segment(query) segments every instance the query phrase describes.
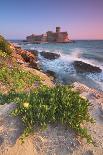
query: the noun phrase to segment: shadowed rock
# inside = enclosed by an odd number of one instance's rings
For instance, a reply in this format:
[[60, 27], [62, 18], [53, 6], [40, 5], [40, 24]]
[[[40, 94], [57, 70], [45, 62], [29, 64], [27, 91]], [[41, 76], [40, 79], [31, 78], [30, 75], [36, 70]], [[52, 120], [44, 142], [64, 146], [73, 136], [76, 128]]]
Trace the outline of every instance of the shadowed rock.
[[56, 59], [60, 57], [60, 54], [47, 52], [43, 51], [39, 54], [42, 54], [40, 55], [47, 59], [54, 60], [52, 59]]
[[38, 51], [36, 50], [27, 50], [35, 56], [38, 56]]
[[100, 73], [102, 70], [98, 67], [97, 66], [93, 66], [84, 62], [80, 61], [74, 61], [73, 65], [74, 65], [75, 70], [76, 68], [76, 72], [81, 73], [89, 72], [94, 73]]
[[55, 72], [50, 70], [47, 70], [46, 72], [48, 76], [52, 76], [52, 77], [56, 78]]

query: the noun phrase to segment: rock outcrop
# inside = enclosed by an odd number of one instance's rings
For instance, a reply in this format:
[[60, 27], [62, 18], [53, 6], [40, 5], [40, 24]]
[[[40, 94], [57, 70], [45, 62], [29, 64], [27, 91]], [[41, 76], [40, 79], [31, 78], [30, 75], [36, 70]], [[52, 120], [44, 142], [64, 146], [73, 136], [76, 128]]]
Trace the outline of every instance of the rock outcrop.
[[86, 62], [78, 61], [74, 61], [73, 65], [74, 65], [75, 70], [76, 68], [76, 72], [81, 73], [89, 72], [94, 73], [100, 73], [102, 71], [99, 67], [95, 66], [93, 66], [90, 64], [84, 63]]
[[48, 76], [52, 76], [52, 77], [56, 78], [55, 72], [50, 70], [47, 70], [46, 72]]
[[42, 54], [40, 55], [47, 59], [51, 60], [58, 59], [60, 56], [60, 54], [48, 52], [43, 51], [39, 54]]
[[39, 66], [37, 60], [38, 62], [38, 52], [34, 50], [24, 50], [20, 48], [22, 47], [15, 46], [12, 44], [11, 43], [11, 47], [13, 50], [14, 51], [12, 55], [16, 60], [17, 62], [21, 64], [28, 63], [29, 67], [31, 67], [35, 69], [39, 69]]
[[28, 50], [29, 52], [33, 54], [33, 55], [37, 57], [38, 55], [38, 51], [36, 50]]

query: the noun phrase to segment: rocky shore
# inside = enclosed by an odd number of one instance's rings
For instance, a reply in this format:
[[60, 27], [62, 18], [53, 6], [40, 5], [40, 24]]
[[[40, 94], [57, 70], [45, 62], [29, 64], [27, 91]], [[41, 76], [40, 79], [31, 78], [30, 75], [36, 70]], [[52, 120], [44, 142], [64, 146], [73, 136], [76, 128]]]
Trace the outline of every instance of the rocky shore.
[[[93, 144], [87, 144], [85, 140], [78, 137], [76, 135], [73, 130], [69, 129], [66, 129], [62, 126], [58, 124], [59, 125], [52, 126], [48, 125], [48, 127], [46, 131], [41, 131], [37, 129], [35, 129], [34, 134], [26, 138], [24, 143], [21, 146], [21, 140], [20, 142], [19, 138], [22, 133], [24, 128], [21, 122], [20, 118], [15, 118], [9, 114], [17, 106], [13, 103], [9, 104], [0, 105], [0, 155], [55, 155], [103, 155], [103, 92], [100, 92], [94, 89], [92, 89], [80, 83], [75, 82], [73, 85], [74, 85], [74, 91], [79, 91], [81, 95], [82, 96], [87, 98], [91, 104], [89, 111], [90, 115], [95, 119], [95, 123], [93, 124], [89, 123], [85, 123], [84, 127], [85, 126], [86, 126], [93, 139]], [[54, 86], [53, 79], [52, 79], [48, 76], [53, 76], [55, 79], [55, 73], [49, 71], [48, 70], [47, 75], [41, 71], [38, 62], [38, 52], [36, 51], [28, 51], [24, 50], [19, 47], [15, 47], [12, 43], [11, 46], [12, 50], [13, 49], [12, 57], [20, 64], [22, 69], [32, 73], [33, 75], [37, 75], [41, 78], [43, 83], [49, 87], [53, 87]], [[85, 70], [85, 68], [88, 68], [86, 64], [80, 65], [82, 64], [76, 61], [74, 65], [77, 71], [82, 72], [91, 71], [91, 69], [95, 69], [93, 70], [99, 72], [102, 71], [98, 68], [89, 65], [89, 70]], [[61, 56], [60, 55], [47, 53], [43, 52], [42, 55], [43, 56], [48, 59], [57, 59]], [[4, 89], [1, 83], [0, 88], [1, 90], [5, 90]], [[84, 70], [83, 68], [84, 65]]]

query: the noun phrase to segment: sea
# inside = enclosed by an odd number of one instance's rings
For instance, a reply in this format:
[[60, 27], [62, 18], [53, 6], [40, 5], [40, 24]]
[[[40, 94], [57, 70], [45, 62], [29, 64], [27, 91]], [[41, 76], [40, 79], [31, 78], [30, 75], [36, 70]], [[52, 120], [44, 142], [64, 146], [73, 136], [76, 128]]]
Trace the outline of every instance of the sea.
[[[89, 87], [94, 88], [98, 90], [103, 91], [103, 40], [76, 40], [75, 42], [69, 43], [48, 43], [34, 44], [26, 43], [21, 41], [15, 42], [18, 43], [23, 49], [30, 50], [37, 50], [39, 53], [39, 61], [41, 69], [45, 72], [48, 70], [55, 72], [57, 79], [57, 81], [63, 84], [71, 84], [74, 82], [79, 82], [84, 84], [88, 86]], [[75, 61], [81, 61], [98, 67], [102, 69], [102, 72], [100, 73], [77, 73], [73, 65], [74, 60]], [[40, 54], [41, 51], [58, 53], [60, 54], [60, 58], [54, 60], [50, 60], [46, 59], [42, 56]]]

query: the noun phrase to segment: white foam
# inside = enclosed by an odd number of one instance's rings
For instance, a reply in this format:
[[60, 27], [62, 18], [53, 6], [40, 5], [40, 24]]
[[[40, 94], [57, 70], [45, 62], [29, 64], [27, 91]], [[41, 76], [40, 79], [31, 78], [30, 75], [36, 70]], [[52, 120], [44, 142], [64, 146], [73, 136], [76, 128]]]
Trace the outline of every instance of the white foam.
[[92, 79], [95, 83], [99, 85], [100, 88], [103, 92], [103, 71], [100, 73], [90, 73], [86, 75], [89, 79]]
[[67, 55], [68, 54], [61, 54], [61, 58], [59, 59], [70, 62], [76, 61], [80, 61], [84, 62], [93, 66], [96, 66], [103, 70], [103, 66], [95, 60], [83, 58], [82, 56], [83, 52], [82, 53], [81, 49], [77, 48], [75, 49], [73, 49], [75, 50], [71, 53]]
[[39, 58], [42, 65], [45, 70], [51, 70], [55, 72], [59, 75], [60, 78], [61, 76], [61, 82], [64, 75], [65, 76], [69, 76], [70, 74], [71, 78], [73, 76], [78, 76], [78, 80], [79, 79], [81, 79], [81, 77], [79, 77], [79, 75], [76, 75], [76, 72], [72, 64], [75, 61], [81, 61], [91, 65], [94, 66], [100, 67], [102, 69], [102, 73], [88, 73], [84, 75], [84, 80], [89, 80], [93, 81], [94, 84], [100, 87], [100, 88], [103, 92], [103, 66], [96, 61], [91, 59], [87, 59], [82, 57], [83, 51], [83, 50], [79, 48], [75, 48], [70, 51], [72, 52], [68, 51], [68, 54], [64, 54], [62, 49], [60, 50], [55, 49], [54, 51], [54, 49], [50, 50], [49, 49], [44, 47], [40, 47], [36, 46], [37, 47], [30, 46], [30, 49], [35, 50], [37, 50], [39, 52], [45, 51], [46, 52], [51, 52], [58, 53], [60, 54], [60, 58], [58, 59], [52, 60], [48, 60], [43, 57], [39, 54]]

